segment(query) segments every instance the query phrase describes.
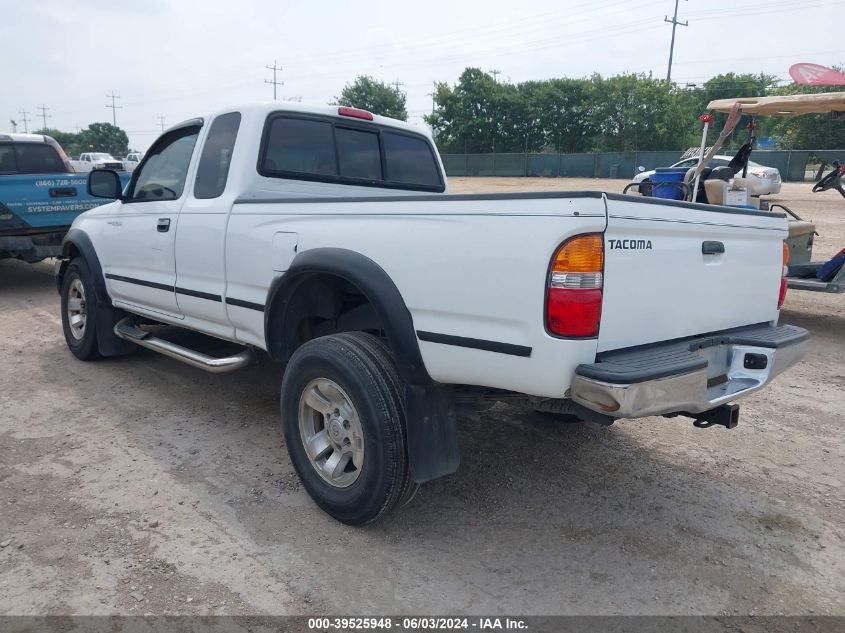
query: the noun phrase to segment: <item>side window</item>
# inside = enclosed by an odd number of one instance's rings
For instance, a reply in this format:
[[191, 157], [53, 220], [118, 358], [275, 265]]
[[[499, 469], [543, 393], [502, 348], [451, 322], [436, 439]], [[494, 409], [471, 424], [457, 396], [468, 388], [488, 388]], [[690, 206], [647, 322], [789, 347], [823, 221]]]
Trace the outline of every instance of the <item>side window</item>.
[[146, 163], [135, 172], [135, 179], [128, 196], [128, 201], [173, 200], [180, 198], [184, 189], [191, 158], [199, 131], [199, 127], [188, 127], [174, 132], [161, 139], [150, 150]]
[[341, 177], [372, 180], [382, 180], [381, 157], [377, 133], [354, 129], [342, 128], [336, 128], [335, 132]]
[[443, 190], [439, 169], [430, 146], [424, 139], [385, 131], [382, 135], [385, 155], [385, 163], [387, 171], [386, 180], [391, 183], [426, 187]]
[[272, 120], [262, 160], [262, 173], [275, 174], [294, 173], [321, 176], [337, 176], [337, 167], [332, 126], [329, 122], [280, 117]]
[[63, 162], [54, 148], [45, 143], [19, 143], [15, 147], [19, 174], [48, 174], [62, 173], [66, 171]]
[[242, 115], [238, 112], [231, 112], [216, 117], [211, 126], [203, 148], [198, 166], [194, 190], [194, 197], [198, 199], [210, 199], [219, 197], [225, 189], [232, 155]]
[[14, 146], [10, 144], [2, 144], [0, 147], [0, 174], [13, 174], [17, 173], [17, 163], [15, 155]]

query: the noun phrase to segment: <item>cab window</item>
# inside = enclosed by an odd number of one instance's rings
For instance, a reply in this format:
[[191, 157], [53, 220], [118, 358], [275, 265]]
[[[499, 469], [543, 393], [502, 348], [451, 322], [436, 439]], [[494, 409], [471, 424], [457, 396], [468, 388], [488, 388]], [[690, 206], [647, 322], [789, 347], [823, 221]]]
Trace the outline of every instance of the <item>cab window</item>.
[[149, 151], [146, 162], [137, 169], [127, 197], [127, 202], [177, 200], [183, 192], [191, 159], [200, 127], [192, 126], [176, 130], [159, 140]]
[[418, 137], [390, 132], [383, 132], [383, 140], [388, 181], [394, 183], [435, 188], [442, 186], [438, 165], [428, 142]]
[[265, 126], [257, 172], [264, 176], [383, 188], [441, 192], [445, 189], [434, 149], [426, 138], [412, 132], [401, 132], [373, 123], [358, 123], [334, 117], [321, 117], [282, 113], [271, 113]]
[[241, 117], [240, 112], [231, 112], [219, 116], [212, 122], [208, 136], [205, 141], [198, 165], [194, 191], [194, 197], [198, 199], [210, 199], [219, 197], [223, 192], [225, 188]]

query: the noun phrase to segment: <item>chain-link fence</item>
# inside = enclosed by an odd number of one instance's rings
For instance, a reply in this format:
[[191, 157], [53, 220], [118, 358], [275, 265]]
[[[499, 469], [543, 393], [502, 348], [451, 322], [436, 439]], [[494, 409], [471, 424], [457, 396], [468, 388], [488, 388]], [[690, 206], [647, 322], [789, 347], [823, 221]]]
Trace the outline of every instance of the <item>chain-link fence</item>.
[[[642, 151], [583, 154], [555, 154], [551, 153], [535, 154], [513, 153], [501, 154], [443, 154], [442, 158], [448, 176], [572, 177], [593, 178], [612, 178], [631, 179], [641, 167], [647, 170], [670, 166], [680, 159], [682, 151]], [[812, 180], [820, 165], [835, 160], [845, 163], [845, 149], [839, 150], [758, 150], [753, 153], [753, 161], [762, 165], [779, 169], [783, 180], [790, 181]], [[733, 151], [725, 150], [724, 154], [731, 155]]]

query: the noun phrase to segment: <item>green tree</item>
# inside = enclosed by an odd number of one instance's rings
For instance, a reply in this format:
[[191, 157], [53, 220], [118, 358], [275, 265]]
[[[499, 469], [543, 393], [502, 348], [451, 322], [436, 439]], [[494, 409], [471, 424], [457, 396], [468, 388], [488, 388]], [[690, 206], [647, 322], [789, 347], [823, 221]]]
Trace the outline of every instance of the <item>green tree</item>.
[[406, 101], [406, 95], [396, 87], [386, 84], [371, 77], [362, 75], [357, 77], [353, 83], [345, 85], [340, 96], [335, 97], [335, 104], [352, 107], [362, 108], [375, 114], [405, 121], [407, 120]]
[[[503, 135], [515, 117], [507, 110], [513, 106], [513, 99], [506, 99], [503, 95], [516, 89], [506, 84], [497, 84], [492, 76], [476, 68], [466, 68], [454, 88], [445, 83], [438, 84], [435, 94], [437, 108], [434, 114], [424, 117], [434, 131], [439, 148], [445, 152], [471, 152], [514, 151], [505, 145]], [[508, 121], [504, 126], [502, 120]]]
[[37, 133], [46, 135], [55, 139], [63, 149], [68, 156], [78, 155], [81, 151], [81, 140], [79, 134], [68, 132], [64, 132], [57, 129], [45, 128], [37, 131]]
[[128, 135], [120, 128], [108, 123], [92, 123], [84, 130], [79, 133], [80, 140], [81, 152], [92, 151], [107, 152], [115, 156], [120, 156], [125, 155], [128, 151]]

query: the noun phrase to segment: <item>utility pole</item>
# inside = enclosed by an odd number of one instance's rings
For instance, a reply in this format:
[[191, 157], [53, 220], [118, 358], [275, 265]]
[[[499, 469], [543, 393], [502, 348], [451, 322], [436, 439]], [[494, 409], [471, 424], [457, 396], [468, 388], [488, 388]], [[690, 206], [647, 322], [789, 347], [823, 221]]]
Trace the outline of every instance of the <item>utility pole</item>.
[[27, 118], [28, 114], [28, 111], [24, 110], [23, 110], [19, 112], [19, 113], [23, 122], [24, 128], [24, 133], [28, 133], [28, 128], [27, 124], [31, 120]]
[[165, 119], [164, 115], [158, 115], [159, 123], [160, 123], [161, 131], [164, 132], [165, 126]]
[[436, 114], [435, 113], [436, 107], [436, 99], [437, 83], [435, 80], [433, 83], [433, 89], [432, 93], [427, 93], [426, 97], [427, 96], [431, 96], [432, 98], [432, 115]]
[[75, 126], [76, 134], [79, 134], [81, 130], [80, 126], [77, 123]]
[[112, 92], [111, 94], [107, 94], [106, 97], [111, 99], [112, 102], [111, 105], [106, 105], [107, 108], [111, 108], [113, 112], [113, 125], [116, 126], [116, 109], [122, 109], [122, 106], [118, 106], [115, 104], [115, 100], [120, 98], [120, 96], [116, 95]]
[[675, 6], [674, 15], [671, 20], [665, 15], [664, 21], [672, 24], [672, 31], [667, 77], [667, 82], [671, 82], [671, 77], [673, 58], [673, 54], [675, 41], [676, 29], [678, 25], [684, 26], [688, 26], [688, 21], [678, 22], [678, 16], [679, 0], [675, 0]]
[[[432, 96], [432, 116], [434, 116], [436, 111], [436, 102], [437, 86], [437, 82], [433, 80], [433, 89], [432, 93], [427, 93], [427, 96]], [[432, 137], [436, 139], [436, 133], [435, 129], [432, 124]]]
[[503, 72], [499, 69], [492, 69], [488, 70], [489, 74], [493, 75], [494, 79], [495, 82], [498, 83], [498, 75], [502, 73]]
[[278, 67], [275, 59], [273, 66], [266, 66], [267, 69], [273, 71], [273, 80], [264, 80], [265, 83], [273, 85], [273, 101], [277, 100], [277, 86], [283, 85], [283, 82], [277, 82], [277, 71], [281, 71], [283, 67]]
[[38, 115], [42, 117], [43, 125], [42, 129], [45, 130], [47, 129], [46, 119], [52, 117], [46, 113], [49, 109], [43, 104], [37, 108], [41, 113]]
[[405, 84], [397, 79], [391, 84], [393, 85], [396, 92], [400, 92], [400, 88], [404, 86]]

